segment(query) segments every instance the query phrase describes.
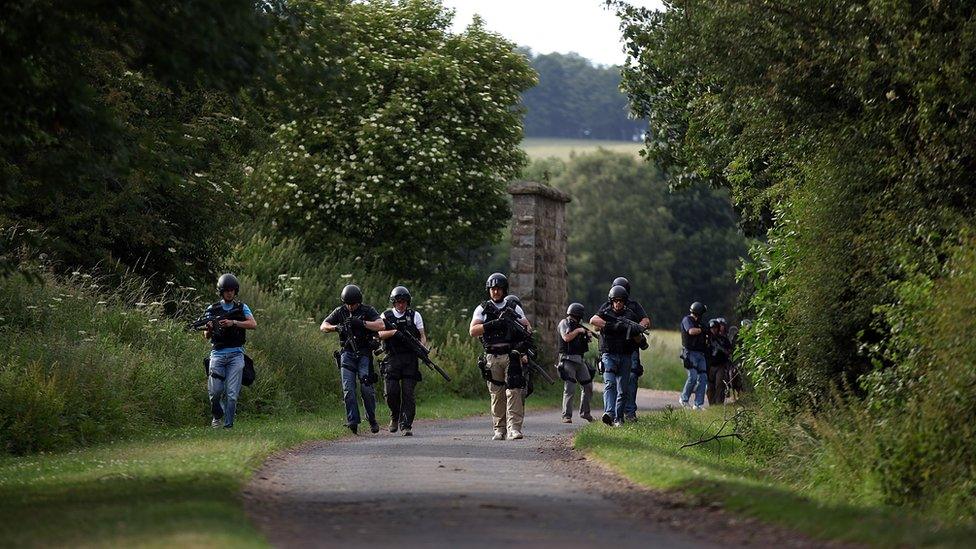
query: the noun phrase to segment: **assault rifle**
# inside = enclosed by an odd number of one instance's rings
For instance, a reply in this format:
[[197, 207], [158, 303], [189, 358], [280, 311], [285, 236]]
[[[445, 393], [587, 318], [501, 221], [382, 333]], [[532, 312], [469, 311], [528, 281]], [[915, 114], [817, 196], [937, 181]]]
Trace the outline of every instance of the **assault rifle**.
[[219, 324], [220, 320], [228, 319], [233, 311], [224, 311], [221, 307], [218, 313], [218, 308], [208, 308], [198, 319], [187, 324], [187, 329], [199, 331], [207, 329], [207, 324], [212, 322], [212, 329], [218, 331], [222, 328]]
[[629, 339], [638, 335], [645, 336], [649, 334], [649, 330], [637, 322], [636, 322], [625, 317], [616, 316], [610, 312], [597, 313], [598, 315], [609, 324], [616, 323], [617, 326], [626, 328], [627, 334], [626, 339]]
[[349, 349], [354, 353], [358, 354], [359, 350], [357, 342], [351, 326], [352, 315], [350, 313], [344, 320], [342, 324], [342, 332], [346, 335], [345, 344], [349, 344]]
[[515, 350], [528, 358], [528, 365], [530, 369], [534, 370], [550, 385], [556, 383], [545, 369], [534, 360], [537, 355], [534, 346], [532, 333], [522, 324], [515, 318], [514, 313], [509, 309], [504, 310], [499, 318], [504, 321], [510, 330], [515, 333], [516, 337], [519, 341], [515, 346]]
[[450, 382], [451, 380], [447, 373], [432, 361], [429, 356], [430, 350], [424, 346], [413, 334], [406, 330], [397, 330], [397, 335], [403, 339], [415, 354], [422, 362], [442, 376], [446, 381]]
[[533, 355], [525, 354], [528, 358], [528, 366], [537, 373], [550, 385], [554, 384], [555, 382], [545, 369], [534, 360]]
[[580, 321], [571, 321], [569, 324], [570, 329], [574, 330], [578, 328], [584, 328], [584, 336], [588, 339], [585, 339], [589, 342], [598, 337], [598, 334], [588, 328]]

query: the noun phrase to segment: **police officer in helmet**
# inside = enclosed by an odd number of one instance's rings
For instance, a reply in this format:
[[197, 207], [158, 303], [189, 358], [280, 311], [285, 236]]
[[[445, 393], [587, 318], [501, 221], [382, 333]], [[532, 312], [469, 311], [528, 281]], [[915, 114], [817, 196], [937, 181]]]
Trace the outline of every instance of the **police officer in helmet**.
[[524, 370], [528, 358], [520, 355], [514, 348], [522, 340], [509, 323], [517, 322], [527, 330], [532, 330], [521, 306], [506, 301], [505, 297], [508, 292], [508, 280], [502, 273], [494, 273], [488, 277], [485, 286], [490, 298], [478, 306], [473, 313], [469, 329], [470, 335], [481, 339], [485, 353], [481, 363], [483, 376], [486, 380], [491, 399], [491, 409], [494, 431], [493, 440], [515, 440], [523, 438], [522, 429], [523, 424], [525, 391], [527, 384]]
[[205, 336], [211, 341], [212, 349], [209, 361], [208, 394], [211, 405], [212, 419], [211, 428], [232, 428], [236, 411], [236, 403], [240, 392], [244, 365], [244, 347], [246, 340], [246, 330], [256, 328], [256, 322], [248, 305], [237, 300], [240, 288], [239, 282], [235, 275], [227, 273], [220, 276], [217, 283], [217, 292], [221, 300], [210, 305], [206, 312], [222, 316], [218, 322], [207, 322]]
[[707, 344], [707, 335], [703, 317], [707, 309], [706, 305], [696, 301], [689, 307], [689, 314], [683, 318], [680, 325], [682, 346], [681, 356], [688, 376], [682, 392], [679, 398], [679, 402], [682, 407], [688, 407], [691, 394], [694, 390], [695, 396], [694, 409], [700, 409], [704, 406], [704, 402], [707, 385], [707, 364], [706, 360]]
[[563, 410], [562, 416], [564, 423], [571, 423], [573, 403], [577, 385], [581, 386], [580, 417], [588, 421], [593, 421], [590, 408], [593, 388], [591, 372], [584, 361], [584, 355], [589, 351], [590, 333], [581, 323], [584, 315], [584, 306], [579, 303], [573, 303], [568, 306], [566, 317], [558, 325], [559, 340], [558, 351], [559, 362], [557, 367], [560, 377], [564, 381]]
[[[636, 401], [639, 379], [644, 373], [644, 367], [641, 360], [641, 350], [647, 348], [646, 337], [634, 353], [632, 359], [631, 374], [625, 397], [625, 403], [624, 414], [627, 421], [637, 421], [637, 405]], [[651, 322], [643, 306], [637, 301], [633, 299], [629, 280], [624, 277], [616, 277], [611, 286], [622, 286], [627, 290], [628, 294], [627, 308], [635, 312], [642, 319], [638, 322], [645, 328], [650, 328]]]
[[413, 350], [404, 342], [405, 334], [410, 334], [426, 348], [427, 342], [423, 319], [418, 311], [410, 308], [411, 296], [407, 288], [403, 286], [397, 286], [391, 291], [390, 300], [392, 308], [384, 312], [382, 316], [386, 328], [378, 333], [386, 352], [383, 370], [386, 401], [391, 415], [389, 429], [392, 434], [399, 429], [404, 436], [412, 436], [412, 425], [415, 415], [415, 386], [422, 378], [419, 368], [419, 359]]
[[633, 355], [639, 348], [641, 334], [635, 334], [617, 319], [624, 318], [638, 324], [642, 320], [638, 313], [628, 308], [629, 294], [623, 286], [612, 286], [608, 295], [608, 300], [589, 321], [601, 332], [600, 347], [604, 378], [604, 414], [602, 420], [605, 424], [616, 427], [623, 424], [625, 417], [625, 403], [630, 382]]
[[363, 303], [363, 293], [357, 285], [348, 285], [343, 288], [340, 296], [342, 304], [334, 309], [322, 322], [320, 329], [323, 333], [339, 332], [341, 349], [339, 360], [344, 403], [346, 410], [346, 425], [354, 434], [358, 434], [358, 426], [361, 421], [356, 394], [356, 382], [359, 380], [365, 413], [373, 434], [380, 430], [375, 417], [375, 392], [374, 385], [377, 380], [376, 375], [372, 368], [370, 342], [373, 338], [373, 333], [384, 329], [385, 325], [375, 308]]

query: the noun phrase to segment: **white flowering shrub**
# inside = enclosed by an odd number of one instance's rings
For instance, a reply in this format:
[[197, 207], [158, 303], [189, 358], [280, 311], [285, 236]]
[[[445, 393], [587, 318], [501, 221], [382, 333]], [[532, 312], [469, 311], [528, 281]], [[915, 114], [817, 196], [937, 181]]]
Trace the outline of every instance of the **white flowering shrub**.
[[449, 33], [451, 14], [436, 0], [374, 1], [329, 8], [319, 4], [301, 4], [303, 26], [297, 43], [283, 43], [281, 81], [298, 82], [279, 98], [292, 118], [273, 131], [270, 147], [249, 167], [245, 203], [285, 236], [300, 236], [314, 249], [379, 260], [385, 269], [412, 276], [453, 268], [470, 251], [491, 241], [508, 220], [505, 186], [526, 162], [519, 145], [522, 137], [520, 93], [535, 83], [535, 74], [513, 44], [484, 29], [478, 21], [461, 34]]

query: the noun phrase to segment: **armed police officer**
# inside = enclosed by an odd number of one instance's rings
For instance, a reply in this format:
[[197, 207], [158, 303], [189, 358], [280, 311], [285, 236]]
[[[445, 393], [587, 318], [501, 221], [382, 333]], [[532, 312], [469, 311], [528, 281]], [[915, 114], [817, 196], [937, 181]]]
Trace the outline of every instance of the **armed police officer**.
[[211, 341], [212, 349], [209, 361], [208, 394], [211, 405], [212, 418], [211, 427], [219, 428], [222, 424], [224, 428], [232, 428], [236, 411], [236, 403], [240, 392], [244, 367], [244, 346], [246, 342], [246, 330], [256, 328], [256, 322], [249, 307], [244, 303], [237, 300], [240, 288], [239, 280], [231, 272], [220, 276], [217, 283], [217, 292], [222, 300], [208, 306], [207, 313], [221, 318], [215, 322], [211, 321], [206, 324], [205, 336]]
[[706, 394], [709, 405], [724, 403], [731, 384], [731, 373], [732, 343], [727, 334], [727, 321], [723, 316], [709, 321], [708, 352], [706, 357], [707, 367], [707, 384]]
[[342, 349], [339, 358], [340, 371], [346, 415], [347, 427], [356, 435], [361, 420], [356, 393], [357, 378], [360, 383], [364, 408], [372, 433], [377, 433], [380, 429], [375, 417], [375, 393], [374, 384], [378, 379], [372, 367], [370, 343], [373, 339], [374, 333], [384, 329], [386, 325], [374, 307], [364, 304], [362, 290], [357, 285], [346, 285], [341, 292], [342, 305], [333, 310], [322, 322], [320, 329], [324, 333], [338, 332]]
[[707, 348], [706, 332], [703, 322], [703, 316], [707, 309], [705, 305], [699, 302], [693, 302], [689, 309], [689, 314], [683, 318], [680, 325], [682, 346], [681, 357], [687, 372], [687, 380], [678, 401], [682, 407], [688, 407], [691, 394], [694, 390], [696, 396], [694, 410], [703, 408], [707, 384], [707, 364], [705, 355]]
[[579, 303], [572, 303], [567, 310], [567, 316], [558, 325], [559, 340], [558, 351], [559, 363], [558, 368], [560, 376], [564, 382], [563, 407], [563, 423], [572, 423], [573, 401], [577, 385], [581, 386], [580, 417], [588, 421], [593, 421], [590, 408], [592, 395], [592, 373], [584, 361], [584, 356], [589, 349], [591, 334], [581, 323], [584, 315], [584, 306]]
[[485, 286], [490, 298], [478, 306], [473, 313], [469, 329], [470, 335], [481, 339], [485, 352], [482, 369], [491, 398], [491, 409], [494, 431], [493, 440], [514, 440], [523, 438], [522, 430], [524, 415], [524, 403], [526, 383], [525, 366], [528, 362], [528, 357], [520, 355], [514, 348], [523, 339], [511, 323], [517, 323], [528, 331], [531, 327], [521, 307], [504, 299], [508, 291], [508, 280], [502, 273], [494, 273], [488, 277]]
[[[637, 421], [637, 405], [636, 401], [639, 379], [644, 373], [644, 367], [642, 363], [640, 350], [647, 348], [647, 340], [643, 335], [638, 349], [633, 353], [631, 374], [627, 389], [624, 412], [625, 419], [629, 421]], [[646, 329], [650, 329], [651, 321], [642, 305], [632, 298], [631, 287], [628, 279], [624, 277], [616, 277], [610, 287], [619, 285], [626, 289], [629, 297], [626, 306], [642, 319], [639, 323]]]
[[633, 356], [638, 349], [642, 331], [647, 329], [639, 322], [643, 319], [634, 311], [628, 308], [629, 292], [622, 286], [612, 286], [608, 295], [608, 302], [590, 319], [590, 323], [600, 330], [600, 347], [604, 381], [604, 412], [602, 420], [606, 425], [619, 426], [623, 424], [625, 415], [624, 409], [630, 380]]
[[427, 339], [423, 320], [420, 313], [410, 308], [411, 296], [407, 288], [403, 286], [397, 286], [391, 291], [390, 301], [393, 307], [382, 314], [386, 329], [378, 333], [386, 352], [383, 370], [385, 397], [391, 416], [389, 427], [390, 433], [395, 433], [399, 429], [404, 436], [412, 436], [412, 425], [415, 415], [415, 386], [422, 378], [419, 368], [419, 359], [413, 347], [407, 343], [406, 338], [411, 337], [419, 341], [426, 348]]

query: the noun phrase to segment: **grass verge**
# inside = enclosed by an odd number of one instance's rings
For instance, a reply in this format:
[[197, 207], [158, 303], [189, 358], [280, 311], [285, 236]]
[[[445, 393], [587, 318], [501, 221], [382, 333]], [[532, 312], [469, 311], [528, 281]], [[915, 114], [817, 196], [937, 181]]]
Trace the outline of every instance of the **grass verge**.
[[845, 502], [845, 494], [817, 494], [787, 480], [773, 480], [747, 451], [742, 442], [727, 438], [680, 450], [682, 444], [698, 440], [702, 433], [714, 434], [722, 423], [725, 409], [711, 408], [701, 412], [667, 410], [643, 414], [641, 422], [616, 429], [608, 429], [601, 425], [588, 425], [577, 434], [575, 444], [577, 448], [598, 459], [637, 483], [656, 489], [679, 491], [704, 503], [718, 502], [728, 510], [794, 529], [816, 538], [846, 541], [878, 546], [908, 545], [915, 546], [970, 546], [975, 529], [972, 525], [944, 525], [933, 519], [914, 514], [904, 509]]

